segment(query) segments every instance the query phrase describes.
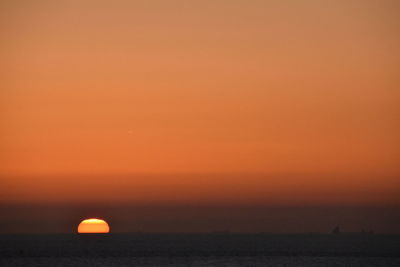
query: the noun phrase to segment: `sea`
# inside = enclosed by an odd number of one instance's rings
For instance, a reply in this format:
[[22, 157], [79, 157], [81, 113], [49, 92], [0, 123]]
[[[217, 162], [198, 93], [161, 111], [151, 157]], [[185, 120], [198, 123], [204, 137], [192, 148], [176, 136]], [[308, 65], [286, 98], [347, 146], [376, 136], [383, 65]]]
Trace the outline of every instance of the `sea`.
[[327, 234], [312, 233], [302, 234], [239, 233], [137, 233], [99, 234], [17, 234], [0, 235], [0, 266], [364, 266], [400, 266], [400, 235], [368, 234], [355, 233]]

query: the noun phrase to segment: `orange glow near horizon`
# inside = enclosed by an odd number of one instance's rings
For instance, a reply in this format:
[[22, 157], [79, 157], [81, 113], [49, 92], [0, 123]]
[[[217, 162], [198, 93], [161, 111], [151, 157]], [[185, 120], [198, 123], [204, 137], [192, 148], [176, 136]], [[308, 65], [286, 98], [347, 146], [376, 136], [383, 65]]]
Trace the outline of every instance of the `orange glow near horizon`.
[[86, 219], [81, 222], [78, 226], [78, 230], [77, 228], [78, 233], [108, 233], [110, 232], [110, 228], [107, 222], [101, 219], [92, 218], [90, 219]]
[[400, 205], [400, 48], [400, 1], [387, 0], [301, 1], [279, 0], [201, 0], [196, 1], [178, 0], [127, 1], [123, 0], [41, 0], [29, 1], [1, 0], [0, 9], [0, 204], [105, 203], [112, 205], [256, 205], [352, 206], [357, 205], [383, 206]]

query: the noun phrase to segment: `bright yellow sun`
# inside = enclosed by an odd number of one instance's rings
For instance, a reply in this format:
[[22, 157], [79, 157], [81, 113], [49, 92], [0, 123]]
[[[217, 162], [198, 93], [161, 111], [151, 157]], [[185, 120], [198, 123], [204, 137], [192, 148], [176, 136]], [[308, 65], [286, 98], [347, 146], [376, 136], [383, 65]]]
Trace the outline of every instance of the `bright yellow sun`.
[[101, 219], [92, 218], [90, 219], [86, 219], [81, 222], [78, 226], [78, 233], [108, 233], [110, 232], [110, 228], [107, 222]]

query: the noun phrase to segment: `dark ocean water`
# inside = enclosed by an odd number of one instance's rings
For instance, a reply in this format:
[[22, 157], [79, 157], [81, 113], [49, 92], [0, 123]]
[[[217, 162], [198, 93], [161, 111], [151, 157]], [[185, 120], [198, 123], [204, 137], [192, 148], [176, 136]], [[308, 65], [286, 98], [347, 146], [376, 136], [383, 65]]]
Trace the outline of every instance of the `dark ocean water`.
[[0, 235], [0, 266], [400, 266], [400, 235], [340, 234], [336, 235], [320, 234], [241, 234], [225, 233], [203, 234], [146, 234], [117, 234], [95, 235], [62, 234], [58, 235]]

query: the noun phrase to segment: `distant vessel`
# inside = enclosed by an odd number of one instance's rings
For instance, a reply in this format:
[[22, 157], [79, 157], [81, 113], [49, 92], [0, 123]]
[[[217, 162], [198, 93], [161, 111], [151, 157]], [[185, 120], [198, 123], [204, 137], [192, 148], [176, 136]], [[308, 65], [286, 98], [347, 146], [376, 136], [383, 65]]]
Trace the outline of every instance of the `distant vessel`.
[[340, 228], [341, 227], [337, 226], [332, 230], [332, 234], [339, 234], [340, 232]]
[[230, 234], [232, 232], [229, 230], [222, 230], [218, 231], [213, 231], [210, 233], [215, 234], [224, 234], [222, 235], [226, 234]]
[[372, 230], [367, 231], [364, 229], [362, 229], [361, 232], [361, 234], [374, 234], [374, 231]]

